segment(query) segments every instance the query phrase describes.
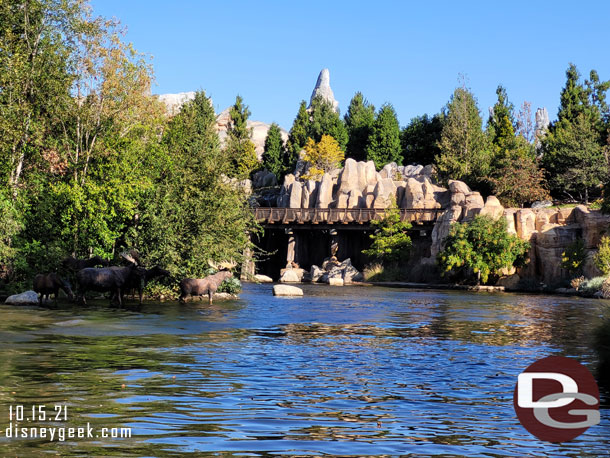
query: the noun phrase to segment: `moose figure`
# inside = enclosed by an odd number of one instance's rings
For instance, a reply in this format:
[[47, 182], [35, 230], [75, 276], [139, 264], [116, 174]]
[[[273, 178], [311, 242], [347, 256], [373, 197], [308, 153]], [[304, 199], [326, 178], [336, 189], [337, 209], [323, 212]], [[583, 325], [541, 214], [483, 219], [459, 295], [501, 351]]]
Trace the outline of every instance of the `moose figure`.
[[142, 304], [143, 294], [144, 289], [150, 280], [159, 277], [166, 277], [170, 275], [170, 272], [157, 265], [150, 269], [146, 269], [142, 267], [138, 267], [135, 275], [131, 275], [123, 287], [123, 291], [127, 291], [131, 290], [133, 291], [137, 290], [139, 297], [139, 303]]
[[232, 262], [230, 263], [224, 262], [218, 265], [208, 260], [208, 264], [215, 269], [220, 270], [216, 273], [208, 276], [202, 279], [195, 279], [187, 278], [182, 280], [180, 284], [181, 294], [179, 299], [182, 303], [186, 302], [188, 296], [201, 296], [207, 293], [209, 300], [209, 304], [211, 305], [213, 301], [213, 296], [222, 282], [227, 279], [233, 276], [231, 269], [235, 267], [236, 263]]
[[73, 293], [70, 284], [55, 273], [50, 273], [48, 274], [38, 274], [34, 277], [33, 284], [33, 289], [35, 292], [40, 294], [39, 299], [39, 304], [42, 305], [45, 295], [48, 301], [50, 298], [50, 294], [54, 294], [54, 304], [57, 305], [57, 298], [60, 289], [64, 291], [71, 301], [73, 298]]
[[100, 257], [101, 256], [95, 256], [88, 259], [78, 259], [72, 256], [62, 259], [62, 267], [68, 270], [73, 272], [77, 272], [85, 268], [94, 267], [100, 265], [105, 267], [109, 266], [109, 261]]
[[90, 290], [101, 292], [111, 292], [110, 300], [111, 304], [114, 297], [118, 297], [119, 306], [122, 306], [122, 300], [121, 291], [128, 282], [134, 277], [138, 277], [136, 255], [135, 257], [130, 253], [122, 253], [121, 256], [130, 264], [126, 267], [114, 267], [94, 268], [90, 267], [79, 270], [76, 275], [78, 286], [78, 295], [83, 304], [86, 304], [85, 293]]

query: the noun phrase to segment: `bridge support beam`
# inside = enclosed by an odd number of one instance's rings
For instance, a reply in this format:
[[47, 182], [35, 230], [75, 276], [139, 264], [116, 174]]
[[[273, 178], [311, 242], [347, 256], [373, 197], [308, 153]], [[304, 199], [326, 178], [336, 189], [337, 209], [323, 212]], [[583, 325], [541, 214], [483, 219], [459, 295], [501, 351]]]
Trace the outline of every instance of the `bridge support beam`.
[[294, 262], [295, 260], [297, 245], [297, 240], [296, 235], [293, 230], [289, 230], [288, 235], [287, 253], [286, 262], [287, 266]]

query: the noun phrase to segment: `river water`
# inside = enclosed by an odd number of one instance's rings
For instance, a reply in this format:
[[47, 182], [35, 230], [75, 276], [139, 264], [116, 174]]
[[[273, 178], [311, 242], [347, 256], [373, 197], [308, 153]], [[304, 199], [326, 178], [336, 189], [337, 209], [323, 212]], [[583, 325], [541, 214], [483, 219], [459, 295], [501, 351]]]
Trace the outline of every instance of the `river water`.
[[[518, 373], [539, 358], [551, 355], [573, 356], [594, 370], [597, 361], [591, 345], [593, 329], [601, 323], [606, 301], [564, 297], [356, 287], [304, 286], [304, 298], [273, 298], [270, 285], [246, 285], [239, 300], [215, 303], [147, 303], [141, 308], [112, 309], [104, 302], [92, 302], [85, 308], [67, 304], [52, 308], [0, 306], [0, 430], [0, 456], [195, 456], [294, 455], [539, 456], [597, 456], [610, 453], [610, 412], [607, 392], [603, 392], [601, 423], [568, 444], [541, 443], [520, 426], [512, 408], [512, 395]], [[10, 410], [24, 405], [22, 426], [75, 427], [89, 424], [96, 435], [104, 428], [131, 428], [132, 438], [81, 438], [57, 440], [6, 437]], [[32, 420], [31, 409], [46, 409], [47, 422]], [[48, 418], [55, 405], [66, 418]]]

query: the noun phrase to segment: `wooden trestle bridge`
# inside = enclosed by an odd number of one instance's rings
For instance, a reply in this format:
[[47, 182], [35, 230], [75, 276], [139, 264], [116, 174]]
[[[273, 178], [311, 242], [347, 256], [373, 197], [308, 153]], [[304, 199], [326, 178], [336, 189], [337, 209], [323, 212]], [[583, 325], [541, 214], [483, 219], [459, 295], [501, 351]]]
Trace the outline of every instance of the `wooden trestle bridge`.
[[[297, 208], [275, 207], [259, 207], [254, 209], [256, 219], [258, 223], [268, 227], [308, 225], [354, 225], [358, 226], [362, 225], [369, 226], [371, 221], [383, 219], [387, 210], [383, 209], [339, 208]], [[433, 225], [437, 218], [445, 210], [441, 209], [399, 209], [402, 221], [410, 222], [416, 225]]]

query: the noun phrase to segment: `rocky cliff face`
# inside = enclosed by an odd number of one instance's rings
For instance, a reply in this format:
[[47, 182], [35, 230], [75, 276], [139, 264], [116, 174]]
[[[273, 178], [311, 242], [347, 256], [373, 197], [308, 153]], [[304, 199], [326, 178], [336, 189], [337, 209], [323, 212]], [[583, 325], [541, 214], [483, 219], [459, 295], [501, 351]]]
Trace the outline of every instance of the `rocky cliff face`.
[[325, 174], [320, 181], [297, 181], [293, 175], [286, 175], [276, 206], [294, 208], [387, 208], [394, 198], [399, 208], [443, 210], [433, 227], [429, 255], [421, 260], [421, 264], [431, 265], [439, 251], [443, 249], [443, 241], [448, 234], [451, 223], [471, 221], [478, 214], [507, 219], [508, 231], [530, 242], [529, 263], [517, 272], [511, 272], [503, 281], [508, 286], [514, 286], [523, 279], [540, 282], [548, 286], [555, 286], [568, 278], [568, 273], [561, 268], [562, 253], [570, 243], [580, 237], [584, 240], [587, 253], [584, 275], [590, 278], [599, 275], [592, 259], [600, 239], [610, 228], [610, 217], [582, 206], [570, 208], [530, 208], [526, 209], [504, 208], [496, 197], [490, 196], [484, 199], [479, 192], [473, 191], [463, 182], [449, 180], [448, 189], [435, 184], [432, 166], [398, 166], [394, 163], [386, 165], [380, 172], [376, 171], [373, 162], [357, 162], [352, 159], [346, 159], [344, 168]]

